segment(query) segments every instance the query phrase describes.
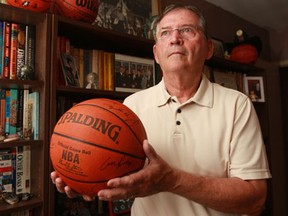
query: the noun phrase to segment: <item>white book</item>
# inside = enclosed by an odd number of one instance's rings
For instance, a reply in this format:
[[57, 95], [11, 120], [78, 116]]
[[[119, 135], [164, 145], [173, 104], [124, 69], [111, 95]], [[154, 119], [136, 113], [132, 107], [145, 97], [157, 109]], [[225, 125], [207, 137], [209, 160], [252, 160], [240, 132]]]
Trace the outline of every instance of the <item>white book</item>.
[[29, 146], [18, 146], [16, 152], [16, 194], [26, 193], [30, 193], [30, 186], [31, 188], [30, 182], [31, 174], [30, 170], [31, 166], [31, 147]]
[[33, 92], [29, 94], [29, 103], [32, 107], [32, 137], [34, 140], [38, 140], [39, 138], [39, 92]]

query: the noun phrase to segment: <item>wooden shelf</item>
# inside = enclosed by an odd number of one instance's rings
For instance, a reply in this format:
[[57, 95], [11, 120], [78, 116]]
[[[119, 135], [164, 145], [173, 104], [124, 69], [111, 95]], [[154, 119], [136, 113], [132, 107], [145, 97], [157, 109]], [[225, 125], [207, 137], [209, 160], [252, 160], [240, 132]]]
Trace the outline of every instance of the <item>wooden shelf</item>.
[[21, 89], [35, 89], [42, 88], [44, 86], [44, 82], [43, 81], [33, 80], [16, 80], [4, 79], [0, 79], [0, 89], [8, 89], [12, 88]]
[[87, 48], [91, 49], [93, 48], [101, 50], [109, 51], [115, 53], [120, 53], [140, 57], [153, 58], [153, 49], [154, 41], [143, 38], [121, 33], [92, 25], [88, 23], [84, 23], [79, 21], [72, 20], [65, 17], [55, 15], [53, 16], [54, 24], [58, 24], [58, 35], [70, 36], [71, 44], [76, 45], [82, 48]]
[[11, 213], [16, 211], [20, 211], [29, 209], [33, 209], [41, 207], [43, 203], [43, 201], [37, 198], [32, 198], [31, 200], [23, 201], [19, 201], [19, 202], [15, 204], [11, 204], [5, 203], [3, 200], [0, 204], [0, 215], [3, 215]]
[[103, 97], [111, 99], [120, 100], [122, 100], [131, 94], [131, 93], [124, 92], [110, 91], [92, 89], [78, 88], [66, 86], [59, 86], [57, 89], [57, 95], [60, 96], [72, 97], [76, 99], [76, 98], [80, 98], [81, 100], [88, 99], [94, 97]]
[[244, 73], [255, 72], [262, 72], [265, 71], [261, 68], [257, 67], [253, 65], [245, 64], [243, 64], [233, 61], [222, 58], [217, 57], [213, 57], [205, 63], [209, 66], [227, 70], [230, 70]]

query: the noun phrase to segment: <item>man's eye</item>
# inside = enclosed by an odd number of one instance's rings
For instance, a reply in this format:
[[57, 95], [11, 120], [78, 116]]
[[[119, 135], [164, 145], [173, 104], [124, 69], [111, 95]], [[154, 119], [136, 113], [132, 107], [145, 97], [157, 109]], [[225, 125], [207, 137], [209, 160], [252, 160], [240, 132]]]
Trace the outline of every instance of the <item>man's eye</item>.
[[183, 34], [184, 33], [192, 33], [193, 32], [192, 28], [188, 27], [187, 27], [185, 28], [184, 28], [181, 30]]
[[169, 32], [167, 31], [162, 31], [161, 34], [161, 36], [167, 36]]

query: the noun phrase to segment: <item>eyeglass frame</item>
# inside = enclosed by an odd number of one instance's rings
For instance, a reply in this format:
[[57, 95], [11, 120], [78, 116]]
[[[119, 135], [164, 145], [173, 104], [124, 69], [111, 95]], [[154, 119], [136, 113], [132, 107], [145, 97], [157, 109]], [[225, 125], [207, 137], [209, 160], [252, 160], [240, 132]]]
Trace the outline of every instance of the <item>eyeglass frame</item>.
[[[200, 31], [202, 32], [206, 39], [206, 35], [205, 35], [203, 30], [200, 26], [192, 24], [188, 24], [190, 25], [184, 25], [180, 27], [176, 28], [172, 28], [168, 27], [166, 29], [166, 27], [161, 30], [158, 31], [158, 34], [161, 34], [157, 36], [157, 39], [164, 41], [164, 40], [168, 40], [172, 36], [173, 32], [177, 30], [178, 34], [184, 39], [191, 39], [195, 38], [196, 34]], [[187, 29], [193, 29], [193, 31], [194, 35], [192, 37], [186, 36], [185, 37], [185, 33], [189, 33], [190, 32], [186, 32]], [[164, 33], [166, 32], [168, 33], [167, 37], [162, 37], [163, 32]]]

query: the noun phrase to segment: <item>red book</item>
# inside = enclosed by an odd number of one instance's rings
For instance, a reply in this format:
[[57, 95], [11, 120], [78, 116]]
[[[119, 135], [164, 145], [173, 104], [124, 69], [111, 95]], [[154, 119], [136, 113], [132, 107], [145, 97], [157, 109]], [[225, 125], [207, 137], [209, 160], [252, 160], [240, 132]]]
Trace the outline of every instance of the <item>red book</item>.
[[9, 78], [9, 76], [10, 68], [9, 70], [10, 64], [10, 39], [11, 25], [10, 23], [5, 21], [4, 24], [4, 57], [3, 74], [3, 78]]
[[9, 78], [15, 80], [17, 76], [17, 49], [18, 39], [17, 41], [18, 24], [14, 23], [11, 23], [10, 43], [10, 71]]

